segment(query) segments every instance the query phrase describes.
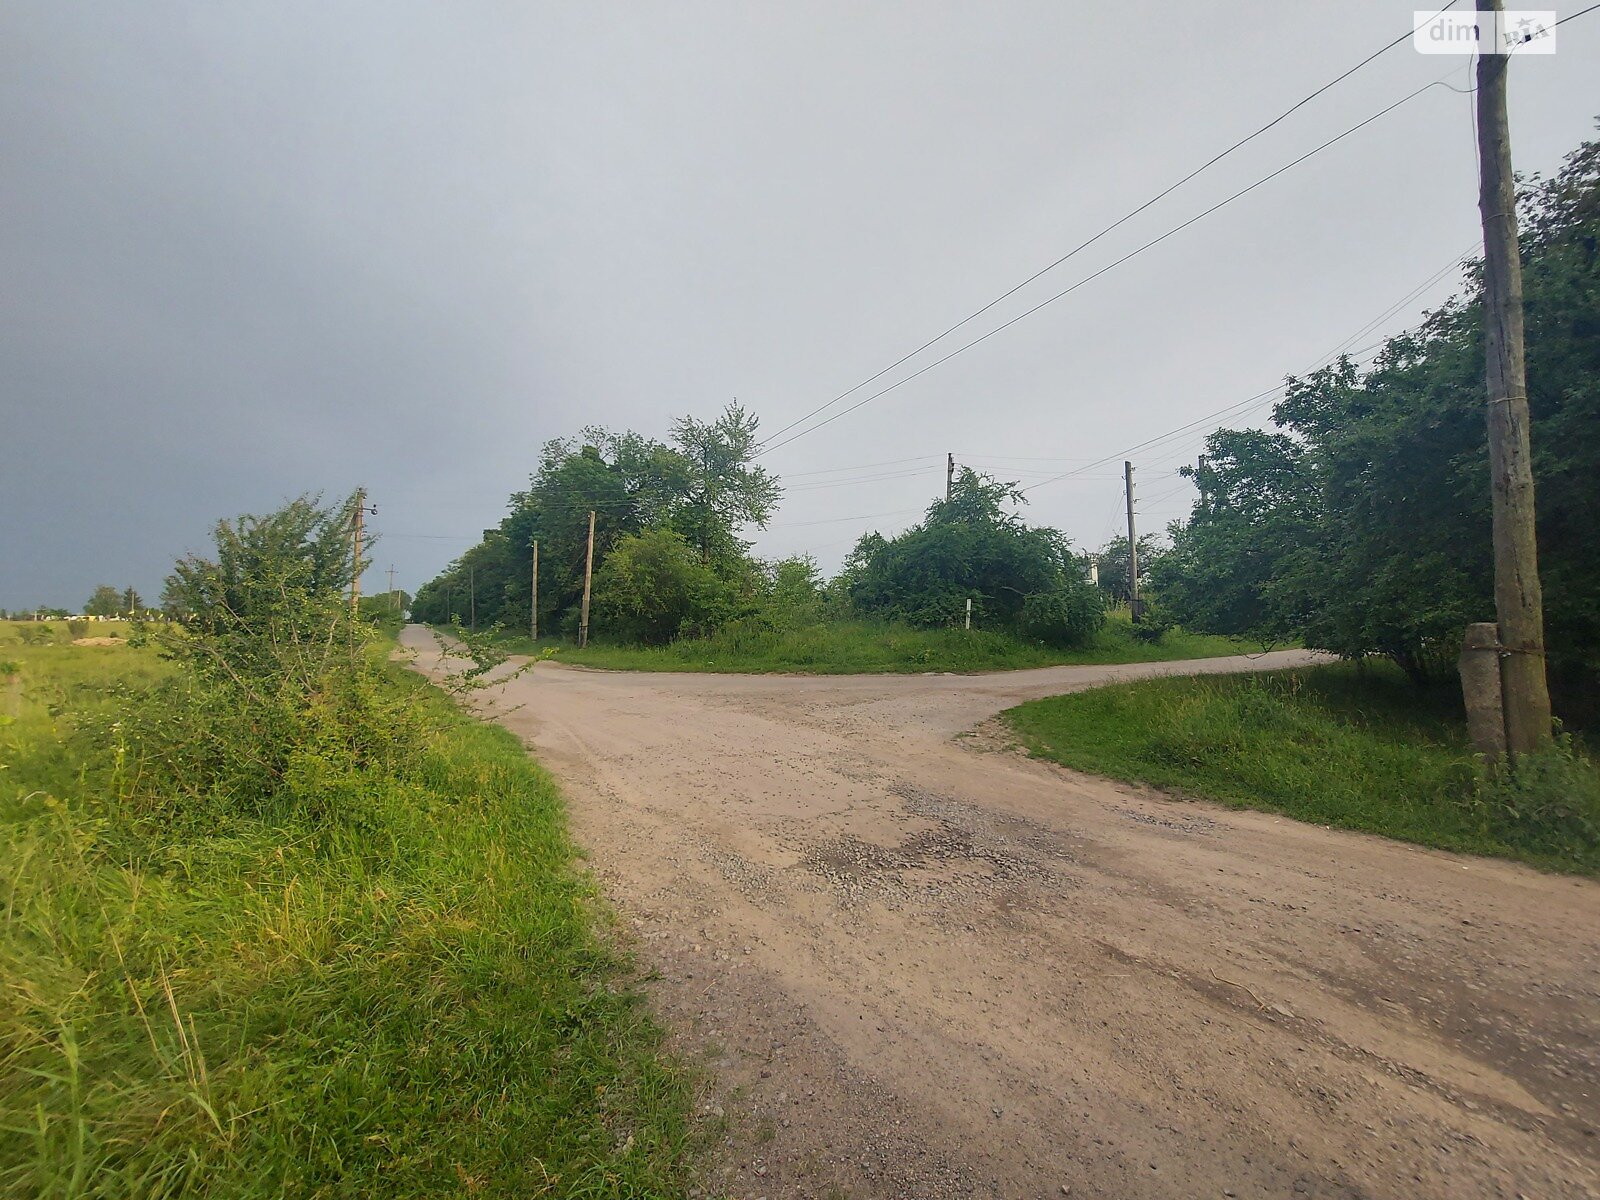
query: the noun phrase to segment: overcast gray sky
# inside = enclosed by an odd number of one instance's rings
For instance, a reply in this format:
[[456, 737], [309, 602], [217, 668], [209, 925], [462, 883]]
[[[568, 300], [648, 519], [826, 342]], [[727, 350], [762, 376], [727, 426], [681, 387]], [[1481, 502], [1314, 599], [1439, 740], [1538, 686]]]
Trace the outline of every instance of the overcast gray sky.
[[[202, 546], [215, 518], [271, 508], [299, 492], [369, 488], [383, 540], [369, 589], [391, 563], [411, 590], [498, 520], [547, 439], [595, 422], [663, 437], [674, 414], [711, 415], [736, 396], [774, 430], [849, 388], [1067, 250], [1410, 26], [1412, 3], [660, 3], [104, 3], [10, 0], [0, 10], [0, 439], [0, 606], [82, 604], [96, 583], [133, 584], [153, 598], [174, 557]], [[864, 528], [899, 529], [943, 486], [943, 455], [1028, 484], [1106, 454], [1119, 461], [1035, 490], [1029, 516], [1097, 546], [1119, 526], [1120, 451], [1303, 373], [1446, 266], [1478, 237], [1468, 97], [1439, 87], [975, 349], [767, 457], [792, 491], [756, 548], [767, 555], [812, 551], [830, 570]], [[962, 332], [980, 334], [1433, 79], [1466, 85], [1468, 59], [1418, 56], [1406, 43]], [[1559, 53], [1514, 64], [1511, 120], [1519, 169], [1546, 172], [1592, 131], [1600, 100], [1600, 12], [1561, 28]], [[1202, 429], [1134, 455], [1146, 526], [1184, 512], [1193, 493], [1171, 472], [1198, 452]], [[1452, 271], [1381, 324], [1402, 329], [1455, 285]]]

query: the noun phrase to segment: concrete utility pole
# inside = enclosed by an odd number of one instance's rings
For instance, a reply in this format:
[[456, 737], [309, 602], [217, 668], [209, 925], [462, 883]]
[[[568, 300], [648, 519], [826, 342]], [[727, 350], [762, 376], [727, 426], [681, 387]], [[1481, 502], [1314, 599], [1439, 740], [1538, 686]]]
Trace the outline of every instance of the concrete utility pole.
[[1139, 597], [1137, 542], [1135, 523], [1133, 475], [1134, 469], [1130, 461], [1125, 461], [1125, 482], [1127, 525], [1129, 548], [1129, 583], [1131, 615], [1133, 622], [1137, 623], [1141, 616], [1141, 603]]
[[362, 544], [366, 494], [364, 488], [358, 488], [355, 495], [356, 502], [353, 517], [353, 548], [351, 594], [351, 605], [352, 615], [358, 615], [359, 609]]
[[579, 633], [579, 648], [586, 647], [588, 637], [595, 530], [595, 510], [589, 512], [589, 528], [584, 580], [584, 589], [581, 607]]
[[[1480, 178], [1479, 203], [1484, 239], [1484, 267], [1488, 442], [1490, 451], [1496, 607], [1499, 631], [1506, 746], [1511, 756], [1534, 750], [1551, 737], [1552, 719], [1546, 672], [1541, 583], [1538, 574], [1534, 494], [1525, 367], [1523, 298], [1506, 98], [1508, 56], [1497, 39], [1492, 53], [1480, 53], [1476, 71]], [[1491, 0], [1497, 17], [1503, 7], [1502, 0]]]
[[953, 495], [953, 482], [955, 471], [955, 465], [953, 451], [947, 455], [947, 481], [946, 500], [949, 501]]
[[534, 538], [532, 545], [531, 593], [530, 606], [530, 637], [537, 641], [538, 633], [537, 610], [538, 596], [539, 540]]
[[388, 592], [392, 611], [399, 612], [398, 599], [394, 587], [394, 580], [395, 568], [392, 563], [388, 571]]

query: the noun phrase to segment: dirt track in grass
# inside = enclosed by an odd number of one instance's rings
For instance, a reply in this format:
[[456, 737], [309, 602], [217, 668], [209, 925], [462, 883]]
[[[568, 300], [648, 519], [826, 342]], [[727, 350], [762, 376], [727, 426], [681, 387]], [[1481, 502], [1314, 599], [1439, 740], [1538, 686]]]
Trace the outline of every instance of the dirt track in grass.
[[[1182, 803], [1011, 753], [990, 718], [1019, 702], [1123, 678], [1275, 668], [1310, 659], [1294, 650], [1258, 658], [1033, 670], [981, 676], [741, 676], [610, 673], [544, 665], [485, 696], [488, 712], [518, 733], [565, 785], [574, 829], [654, 979], [649, 993], [683, 1049], [714, 1068], [709, 1117], [728, 1124], [708, 1188], [742, 1197], [1496, 1197], [1600, 1196], [1600, 884], [1205, 804]], [[440, 668], [432, 636], [413, 626], [402, 637], [428, 672]]]

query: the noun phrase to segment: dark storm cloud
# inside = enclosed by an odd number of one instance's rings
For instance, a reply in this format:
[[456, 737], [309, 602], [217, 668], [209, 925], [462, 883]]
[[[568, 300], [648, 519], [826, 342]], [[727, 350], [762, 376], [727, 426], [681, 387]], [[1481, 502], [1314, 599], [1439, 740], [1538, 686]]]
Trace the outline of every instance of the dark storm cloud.
[[[1035, 269], [1411, 24], [1402, 5], [1008, 5], [67, 4], [23, 1], [0, 9], [0, 252], [7, 282], [0, 338], [0, 605], [81, 603], [98, 581], [157, 591], [164, 568], [219, 516], [266, 508], [299, 491], [369, 488], [379, 508], [380, 563], [413, 588], [495, 519], [544, 441], [593, 421], [661, 435], [675, 413], [711, 413], [736, 394], [776, 428], [860, 380]], [[865, 525], [893, 526], [941, 486], [943, 452], [1024, 481], [1147, 438], [1301, 371], [1472, 243], [1476, 224], [1466, 98], [1438, 89], [1296, 171], [963, 357], [771, 456], [797, 488], [758, 546], [769, 553], [815, 550], [830, 566]], [[992, 314], [1003, 319], [1458, 64], [1398, 49], [1149, 214]], [[1565, 26], [1558, 56], [1520, 65], [1512, 96], [1519, 162], [1546, 171], [1590, 130], [1600, 20]], [[1032, 512], [1095, 544], [1116, 524], [1115, 467], [1037, 491]], [[1179, 513], [1189, 495], [1170, 471], [1198, 448], [1198, 436], [1139, 462], [1150, 524]], [[914, 456], [926, 473], [840, 486], [806, 472]], [[1447, 280], [1389, 321], [1397, 329], [1449, 290]]]

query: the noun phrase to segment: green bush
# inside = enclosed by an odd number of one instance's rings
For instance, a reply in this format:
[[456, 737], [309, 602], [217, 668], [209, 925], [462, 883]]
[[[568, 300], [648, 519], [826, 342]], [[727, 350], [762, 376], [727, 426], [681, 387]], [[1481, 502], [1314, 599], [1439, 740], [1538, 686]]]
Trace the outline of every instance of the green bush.
[[985, 627], [1017, 628], [1027, 596], [1052, 591], [1077, 568], [1064, 536], [1054, 528], [1030, 527], [1006, 507], [1024, 499], [1017, 488], [964, 468], [955, 478], [948, 497], [933, 502], [922, 522], [890, 539], [873, 532], [861, 538], [845, 562], [839, 583], [859, 612], [927, 628], [960, 624], [968, 599], [974, 603], [974, 619]]
[[814, 624], [821, 619], [823, 608], [823, 585], [816, 562], [807, 555], [778, 561], [769, 566], [767, 587], [756, 614], [763, 623], [775, 630], [793, 630]]
[[153, 644], [182, 670], [128, 719], [127, 734], [143, 751], [145, 787], [130, 801], [179, 817], [205, 821], [247, 813], [284, 819], [284, 804], [316, 820], [340, 819], [339, 797], [350, 793], [344, 783], [363, 772], [403, 772], [422, 740], [414, 709], [383, 683], [383, 670], [371, 652], [373, 630], [352, 614], [344, 592], [352, 573], [345, 544], [350, 506], [329, 510], [303, 498], [270, 515], [218, 523], [214, 559], [191, 555], [180, 561], [167, 585], [168, 607], [185, 615], [181, 624], [141, 626], [134, 640]]
[[1032, 594], [1025, 599], [1021, 616], [1021, 628], [1026, 637], [1055, 648], [1075, 649], [1087, 646], [1105, 625], [1106, 613], [1103, 592], [1086, 583], [1065, 583], [1053, 591]]
[[594, 579], [595, 621], [606, 637], [650, 645], [662, 645], [680, 636], [705, 634], [728, 616], [732, 604], [728, 588], [680, 534], [666, 529], [658, 529], [620, 539]]
[[1143, 609], [1139, 621], [1130, 625], [1130, 632], [1134, 638], [1148, 644], [1158, 644], [1174, 626], [1174, 620], [1165, 608], [1153, 601], [1142, 601]]

